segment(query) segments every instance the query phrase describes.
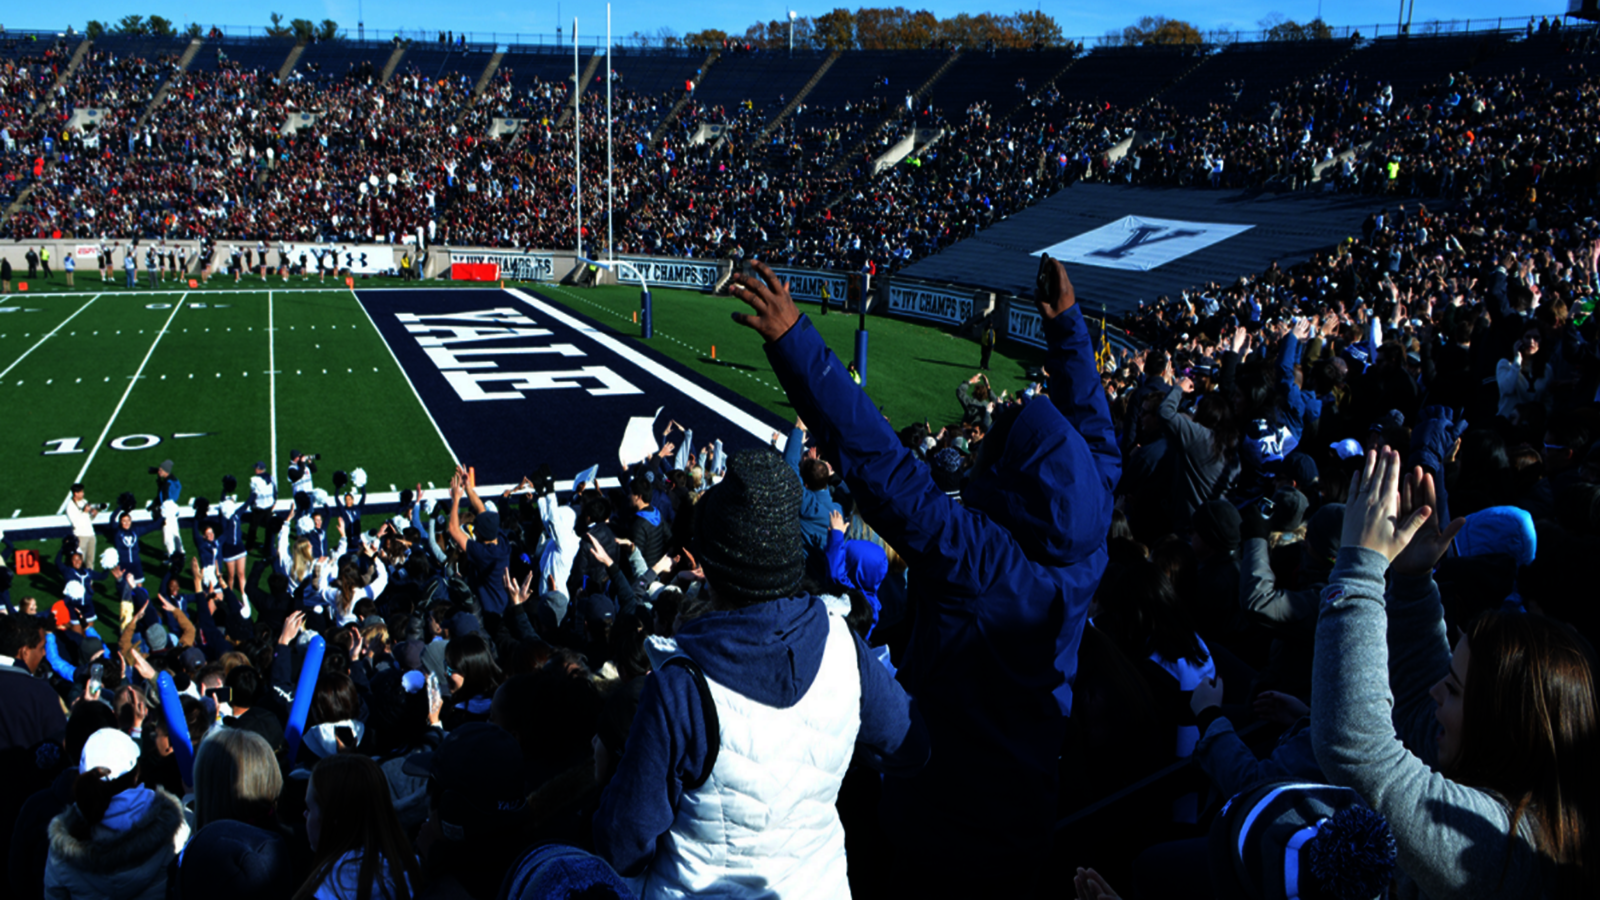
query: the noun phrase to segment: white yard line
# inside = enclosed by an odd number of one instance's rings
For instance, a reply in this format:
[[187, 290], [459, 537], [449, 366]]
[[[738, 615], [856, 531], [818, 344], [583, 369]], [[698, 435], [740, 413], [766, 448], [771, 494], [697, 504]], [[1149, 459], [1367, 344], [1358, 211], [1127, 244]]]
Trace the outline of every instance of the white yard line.
[[184, 299], [188, 296], [184, 293], [174, 305], [174, 309], [155, 338], [135, 373], [129, 380], [129, 384], [101, 433], [91, 448], [85, 463], [73, 482], [82, 482], [111, 429], [154, 352], [178, 313], [184, 308]]
[[63, 327], [85, 309], [104, 294], [95, 294], [91, 299], [32, 346], [3, 371], [0, 371], [0, 379], [2, 379], [29, 355], [46, 341], [57, 333]]
[[360, 301], [355, 291], [350, 290], [351, 295], [357, 306], [367, 318], [372, 327], [374, 335], [382, 342], [399, 372], [406, 380], [418, 404], [433, 426], [437, 435], [454, 462], [459, 465], [460, 461], [444, 434], [406, 372], [364, 305]]
[[278, 463], [277, 446], [276, 401], [275, 385], [277, 372], [275, 361], [275, 333], [273, 291], [268, 291], [268, 322], [269, 350], [269, 414], [270, 452], [267, 458], [269, 476], [275, 470]]

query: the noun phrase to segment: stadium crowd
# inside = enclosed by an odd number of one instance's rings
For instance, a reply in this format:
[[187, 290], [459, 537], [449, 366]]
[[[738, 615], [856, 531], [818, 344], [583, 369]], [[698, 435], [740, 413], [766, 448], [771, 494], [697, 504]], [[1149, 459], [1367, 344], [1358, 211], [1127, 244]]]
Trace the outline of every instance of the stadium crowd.
[[[1539, 34], [1569, 64], [1568, 77], [1453, 75], [1408, 97], [1378, 77], [1321, 76], [1270, 90], [1264, 105], [1221, 96], [1203, 109], [1179, 109], [1157, 100], [1131, 107], [1062, 96], [1047, 85], [1005, 116], [982, 101], [961, 112], [921, 106], [895, 118], [895, 104], [872, 97], [828, 109], [803, 106], [768, 131], [753, 101], [727, 109], [689, 97], [669, 126], [661, 126], [676, 97], [643, 95], [626, 88], [624, 59], [615, 82], [614, 187], [618, 251], [693, 257], [761, 256], [790, 264], [894, 271], [1082, 179], [1191, 187], [1335, 190], [1447, 200], [1536, 182], [1550, 172], [1591, 184], [1594, 82], [1586, 67], [1594, 42]], [[65, 48], [51, 47], [7, 71], [0, 103], [0, 154], [11, 194], [32, 183], [31, 203], [7, 225], [15, 239], [53, 234], [282, 241], [387, 242], [425, 230], [431, 243], [549, 249], [571, 243], [577, 226], [572, 177], [571, 83], [518, 79], [510, 66], [499, 69], [480, 95], [467, 75], [426, 76], [409, 66], [385, 84], [367, 64], [340, 74], [309, 67], [279, 84], [275, 74], [219, 59], [216, 69], [178, 71], [176, 54], [153, 60], [121, 58], [94, 48], [59, 89], [47, 88], [64, 67]], [[607, 200], [602, 74], [586, 96], [583, 120], [585, 243], [597, 242]], [[872, 161], [913, 127], [945, 129], [944, 138], [874, 178]], [[97, 129], [67, 129], [73, 109], [109, 109]], [[491, 119], [524, 119], [521, 130], [491, 138]], [[722, 126], [721, 137], [694, 144], [701, 124]], [[316, 116], [291, 132], [284, 123], [301, 112]], [[170, 78], [165, 101], [149, 109], [151, 99]]]
[[[773, 446], [727, 456], [685, 434], [617, 476], [615, 491], [538, 472], [500, 497], [482, 497], [462, 469], [442, 502], [403, 493], [398, 509], [368, 509], [358, 471], [317, 486], [316, 460], [295, 454], [281, 488], [265, 462], [180, 528], [179, 500], [212, 492], [168, 460], [159, 468], [150, 525], [120, 516], [143, 498], [73, 490], [73, 535], [56, 558], [60, 595], [0, 595], [0, 733], [11, 890], [19, 897], [410, 897], [1045, 895], [1160, 897], [1567, 897], [1594, 893], [1596, 704], [1592, 565], [1600, 546], [1600, 243], [1592, 145], [1594, 84], [1559, 90], [1515, 78], [1444, 84], [1390, 126], [1371, 123], [1381, 91], [1316, 84], [1286, 88], [1278, 118], [1237, 143], [1218, 125], [1136, 155], [1135, 179], [1209, 180], [1198, 145], [1225, 148], [1224, 181], [1255, 185], [1354, 141], [1378, 146], [1334, 184], [1387, 195], [1360, 235], [1305, 262], [1149, 303], [1129, 324], [1148, 350], [1098, 362], [1066, 270], [1047, 259], [1035, 298], [1048, 346], [1042, 378], [1015, 397], [979, 376], [960, 385], [961, 420], [892, 430], [762, 266], [732, 284], [799, 419]], [[222, 218], [277, 216], [322, 229], [313, 196], [360, 227], [414, 229], [415, 200], [432, 187], [448, 235], [542, 236], [509, 179], [561, 178], [538, 168], [564, 139], [541, 126], [503, 146], [478, 138], [498, 104], [559, 118], [560, 87], [519, 100], [498, 87], [456, 119], [463, 86], [409, 77], [349, 94], [396, 133], [333, 116], [246, 176], [284, 199], [218, 205]], [[838, 205], [794, 258], [864, 263], [916, 233], [913, 256], [1053, 188], [1039, 166], [1077, 144], [1100, 146], [1134, 120], [1045, 96], [1031, 125], [996, 126], [976, 107], [929, 167], [950, 181], [931, 195], [906, 166]], [[679, 253], [765, 244], [731, 232], [733, 206], [773, 234], [844, 183], [762, 170], [748, 144], [716, 151], [648, 143], [661, 100], [636, 103], [621, 145], [646, 139], [617, 186], [671, 197], [630, 227]], [[412, 165], [419, 155], [456, 163], [448, 180], [401, 168], [367, 193], [296, 195], [283, 183]], [[1082, 842], [1061, 847], [1056, 822], [1115, 794]], [[811, 153], [805, 115], [773, 134], [770, 154]], [[285, 109], [335, 94], [337, 82], [272, 88]], [[1127, 174], [1070, 154], [1057, 179]], [[691, 108], [687, 119], [754, 128], [754, 117]], [[887, 231], [854, 241], [874, 202]], [[140, 150], [160, 172], [169, 146], [156, 136]], [[1164, 770], [1154, 789], [1122, 789]]]

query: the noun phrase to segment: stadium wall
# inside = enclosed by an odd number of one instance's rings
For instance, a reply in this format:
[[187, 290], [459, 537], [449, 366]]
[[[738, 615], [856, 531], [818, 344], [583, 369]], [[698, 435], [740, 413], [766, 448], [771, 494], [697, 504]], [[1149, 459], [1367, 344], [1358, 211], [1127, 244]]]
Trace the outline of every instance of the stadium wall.
[[[49, 248], [51, 269], [58, 281], [64, 269], [64, 261], [68, 253], [74, 254], [77, 270], [81, 273], [92, 273], [98, 270], [98, 240], [60, 239], [11, 242], [0, 245], [0, 257], [9, 260], [13, 268], [13, 293], [19, 290], [18, 282], [27, 280], [26, 253]], [[319, 254], [338, 253], [338, 268], [350, 270], [354, 274], [377, 274], [398, 270], [399, 261], [408, 246], [371, 243], [305, 243], [289, 243], [291, 262], [297, 265], [302, 248], [308, 254], [308, 262]], [[255, 250], [257, 242], [228, 240], [218, 243], [213, 272], [225, 271], [233, 246]], [[181, 247], [189, 250], [191, 274], [200, 242], [192, 240], [165, 241], [164, 246], [175, 250]], [[123, 272], [124, 251], [130, 241], [125, 238], [110, 238], [115, 248], [114, 265], [118, 276]], [[153, 242], [142, 238], [139, 243], [139, 273], [145, 274], [143, 251]], [[268, 241], [270, 265], [276, 266], [278, 245]], [[444, 253], [435, 251], [434, 256], [445, 257]]]
[[[1000, 339], [1043, 348], [1038, 315], [1030, 299], [900, 275], [873, 279], [868, 300], [868, 313], [950, 328], [976, 339], [982, 318], [988, 315]], [[487, 247], [431, 247], [423, 275], [428, 279], [444, 275], [453, 263], [495, 262], [506, 281], [557, 283], [577, 275], [578, 259], [573, 250], [533, 250], [525, 252]], [[732, 263], [722, 260], [626, 255], [618, 257], [640, 270], [651, 286], [711, 292], [729, 275]], [[302, 247], [311, 259], [331, 251], [338, 254], [338, 267], [358, 275], [396, 272], [407, 245], [365, 244], [289, 244], [291, 263], [297, 265]], [[13, 264], [13, 294], [27, 278], [26, 250], [49, 247], [55, 283], [61, 283], [65, 254], [74, 253], [78, 270], [85, 278], [98, 272], [97, 242], [62, 239], [0, 244], [0, 254]], [[844, 307], [851, 273], [783, 266], [773, 269], [788, 282], [797, 302]], [[255, 241], [219, 241], [212, 274], [225, 273], [233, 247], [255, 251]], [[598, 272], [597, 283], [636, 285], [638, 280], [630, 271]], [[114, 276], [121, 278], [127, 238], [115, 238]], [[192, 269], [198, 241], [167, 241], [166, 247], [189, 249]], [[276, 267], [278, 245], [268, 242], [269, 266]], [[145, 278], [143, 251], [150, 241], [140, 241], [139, 277]], [[1113, 343], [1124, 343], [1113, 327]]]

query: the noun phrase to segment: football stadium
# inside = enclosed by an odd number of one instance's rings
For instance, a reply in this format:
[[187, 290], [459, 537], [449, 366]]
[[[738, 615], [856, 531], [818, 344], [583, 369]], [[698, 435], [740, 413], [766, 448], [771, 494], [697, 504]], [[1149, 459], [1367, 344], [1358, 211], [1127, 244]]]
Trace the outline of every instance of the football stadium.
[[1344, 25], [1272, 14], [1252, 29], [1159, 16], [1075, 38], [1067, 10], [1004, 13], [858, 8], [685, 33], [567, 20], [547, 34], [429, 30], [295, 19], [232, 27], [135, 15], [0, 34], [0, 657], [0, 834], [10, 858], [0, 897], [1058, 897], [1589, 897], [1600, 883], [1600, 798], [1585, 771], [1600, 745], [1593, 565], [1600, 545], [1600, 10], [1576, 0], [1568, 8]]

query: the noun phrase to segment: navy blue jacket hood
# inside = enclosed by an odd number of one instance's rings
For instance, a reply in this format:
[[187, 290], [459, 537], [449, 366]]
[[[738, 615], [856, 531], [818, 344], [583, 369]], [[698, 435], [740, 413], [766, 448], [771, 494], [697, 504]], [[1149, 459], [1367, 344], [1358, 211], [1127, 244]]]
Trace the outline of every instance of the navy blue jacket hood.
[[1067, 565], [1081, 560], [1104, 545], [1105, 535], [1080, 526], [1085, 521], [1109, 520], [1112, 502], [1110, 493], [1096, 487], [1101, 476], [1094, 468], [1081, 466], [1081, 457], [1067, 445], [1083, 440], [1054, 406], [1047, 401], [1033, 400], [1017, 414], [998, 462], [972, 478], [961, 495], [966, 508], [981, 512], [1008, 531], [1031, 561], [1048, 565]]
[[713, 612], [684, 624], [675, 635], [681, 650], [698, 664], [710, 679], [764, 705], [789, 709], [804, 696], [820, 669], [829, 629], [824, 604], [803, 594], [733, 610]]

